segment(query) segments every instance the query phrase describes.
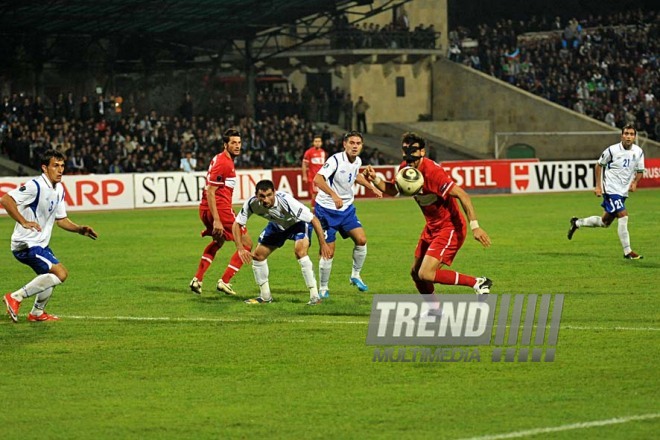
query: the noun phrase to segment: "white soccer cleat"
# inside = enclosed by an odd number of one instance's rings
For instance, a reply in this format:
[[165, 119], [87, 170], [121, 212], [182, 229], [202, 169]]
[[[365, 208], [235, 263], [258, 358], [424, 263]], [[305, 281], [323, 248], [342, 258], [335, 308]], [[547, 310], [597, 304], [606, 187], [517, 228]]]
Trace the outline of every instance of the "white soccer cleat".
[[310, 300], [307, 304], [307, 305], [314, 306], [322, 303], [322, 299], [319, 297], [314, 297], [310, 299]]
[[202, 294], [202, 283], [203, 282], [199, 281], [195, 276], [191, 281], [189, 285], [190, 288], [193, 293], [200, 295]]
[[226, 283], [221, 279], [219, 279], [217, 285], [217, 290], [221, 292], [223, 292], [227, 295], [234, 296], [236, 295], [236, 293], [233, 289], [231, 284], [230, 283]]
[[490, 292], [490, 288], [492, 287], [493, 283], [489, 278], [485, 277], [479, 277], [475, 279], [477, 280], [475, 287], [474, 285], [475, 294], [479, 295], [484, 294], [489, 294]]

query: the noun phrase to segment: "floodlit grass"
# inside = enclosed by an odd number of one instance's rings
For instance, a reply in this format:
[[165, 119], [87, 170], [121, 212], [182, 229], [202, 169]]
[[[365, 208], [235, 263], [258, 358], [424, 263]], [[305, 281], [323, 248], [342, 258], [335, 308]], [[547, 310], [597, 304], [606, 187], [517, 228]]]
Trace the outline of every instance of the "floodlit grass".
[[[459, 438], [490, 435], [660, 412], [657, 360], [660, 353], [660, 249], [660, 190], [642, 190], [627, 200], [633, 249], [646, 257], [639, 261], [623, 260], [615, 226], [605, 230], [583, 229], [570, 242], [566, 238], [569, 217], [600, 214], [599, 200], [590, 193], [479, 197], [473, 198], [481, 223], [494, 242], [487, 251], [471, 238], [466, 241], [452, 268], [475, 276], [486, 275], [494, 280], [493, 293], [525, 294], [560, 293], [566, 294], [556, 359], [553, 363], [494, 363], [484, 354], [480, 363], [372, 363], [374, 348], [364, 345], [372, 294], [416, 293], [408, 274], [423, 218], [412, 200], [357, 201], [358, 214], [367, 231], [369, 252], [363, 274], [370, 291], [362, 294], [349, 285], [351, 241], [338, 242], [330, 289], [332, 297], [316, 308], [304, 305], [309, 298], [290, 242], [269, 258], [274, 304], [250, 307], [241, 301], [259, 294], [248, 266], [233, 279], [238, 299], [216, 293], [214, 284], [228, 262], [232, 244], [221, 250], [207, 275], [201, 298], [187, 289], [206, 241], [198, 236], [201, 229], [196, 209], [71, 213], [73, 221], [92, 224], [101, 236], [96, 242], [56, 229], [51, 246], [71, 273], [65, 285], [57, 287], [47, 310], [63, 317], [59, 323], [27, 323], [31, 299], [23, 307], [18, 325], [0, 318], [0, 390], [5, 402], [0, 418], [3, 439], [244, 438]], [[660, 430], [660, 417], [648, 420], [544, 434], [534, 438], [654, 438]], [[6, 217], [0, 219], [2, 292], [13, 291], [33, 277], [31, 271], [14, 260], [8, 248], [13, 221]], [[253, 218], [247, 226], [255, 241], [265, 222]], [[470, 289], [440, 286], [442, 293], [470, 293]]]

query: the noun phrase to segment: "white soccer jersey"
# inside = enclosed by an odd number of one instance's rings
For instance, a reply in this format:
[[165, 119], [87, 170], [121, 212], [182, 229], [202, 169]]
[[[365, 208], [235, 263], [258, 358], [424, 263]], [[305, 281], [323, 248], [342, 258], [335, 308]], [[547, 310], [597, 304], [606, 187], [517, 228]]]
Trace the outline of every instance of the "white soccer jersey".
[[[350, 207], [354, 200], [354, 193], [353, 188], [362, 163], [360, 157], [356, 157], [355, 161], [351, 164], [345, 152], [335, 154], [329, 158], [318, 173], [325, 177], [327, 183], [337, 194], [343, 200], [343, 206], [339, 210], [344, 211]], [[316, 203], [323, 207], [328, 209], [337, 210], [335, 204], [330, 195], [320, 189], [316, 198]]]
[[599, 164], [604, 167], [604, 171], [602, 180], [604, 193], [611, 195], [620, 195], [627, 198], [629, 187], [637, 172], [643, 172], [644, 168], [644, 154], [642, 149], [634, 143], [628, 151], [620, 143], [609, 146], [603, 153], [598, 161]]
[[308, 207], [307, 207], [287, 193], [279, 191], [275, 193], [275, 199], [273, 207], [269, 208], [264, 207], [255, 195], [246, 201], [236, 218], [236, 222], [244, 227], [247, 223], [248, 219], [253, 213], [267, 219], [278, 226], [281, 230], [285, 230], [297, 223], [301, 221], [308, 223], [312, 221], [313, 215]]
[[48, 247], [51, 236], [54, 222], [67, 217], [64, 198], [65, 194], [63, 185], [58, 183], [54, 189], [46, 175], [42, 174], [41, 176], [27, 182], [22, 186], [7, 193], [16, 201], [19, 211], [26, 220], [38, 223], [41, 228], [40, 232], [23, 228], [20, 224], [16, 223], [11, 239], [11, 248], [13, 252], [33, 247]]

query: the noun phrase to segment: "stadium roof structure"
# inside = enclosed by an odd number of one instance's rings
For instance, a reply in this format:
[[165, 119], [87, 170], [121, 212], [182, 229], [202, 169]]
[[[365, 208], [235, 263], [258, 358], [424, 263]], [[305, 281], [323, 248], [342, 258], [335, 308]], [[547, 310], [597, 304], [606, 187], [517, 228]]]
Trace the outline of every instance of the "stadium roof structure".
[[[204, 56], [212, 62], [227, 60], [240, 69], [247, 65], [261, 62], [278, 54], [292, 50], [331, 32], [338, 16], [344, 15], [351, 22], [356, 22], [407, 3], [412, 0], [383, 0], [374, 5], [372, 0], [64, 0], [38, 1], [34, 0], [0, 1], [0, 52], [11, 56], [13, 46], [25, 44], [41, 52], [36, 59], [62, 62], [61, 47], [69, 45], [68, 54], [81, 56], [82, 51], [74, 47], [84, 46], [83, 42], [111, 41], [111, 44], [96, 44], [107, 53], [109, 65], [145, 58], [145, 52], [153, 53], [154, 62], [190, 62]], [[355, 6], [363, 6], [356, 14]], [[297, 30], [303, 28], [301, 35]]]
[[111, 35], [131, 33], [139, 33], [157, 35], [162, 38], [178, 39], [193, 36], [197, 38], [232, 38], [241, 39], [250, 38], [267, 29], [293, 22], [303, 17], [325, 11], [331, 12], [356, 1], [302, 0], [56, 0], [46, 1], [23, 0], [19, 1], [0, 2], [0, 28], [2, 33], [60, 34], [71, 35]]

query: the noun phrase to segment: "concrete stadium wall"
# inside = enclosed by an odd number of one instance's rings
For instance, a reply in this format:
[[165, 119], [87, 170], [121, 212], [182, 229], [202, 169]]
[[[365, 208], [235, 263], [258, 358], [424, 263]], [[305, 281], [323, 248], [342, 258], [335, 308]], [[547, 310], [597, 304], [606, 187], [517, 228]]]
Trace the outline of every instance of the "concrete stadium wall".
[[[592, 159], [598, 156], [606, 146], [620, 141], [620, 130], [598, 121], [540, 98], [480, 72], [445, 59], [440, 59], [433, 66], [434, 93], [432, 107], [433, 120], [456, 122], [489, 120], [493, 126], [489, 137], [482, 132], [477, 137], [488, 138], [485, 150], [493, 156], [495, 144], [494, 133], [499, 132], [549, 132], [612, 131], [612, 136], [595, 135], [591, 136], [566, 136], [528, 137], [519, 140], [509, 139], [508, 144], [523, 142], [535, 148], [537, 158], [548, 160], [573, 159]], [[660, 157], [660, 144], [648, 140], [644, 147], [648, 157]]]

